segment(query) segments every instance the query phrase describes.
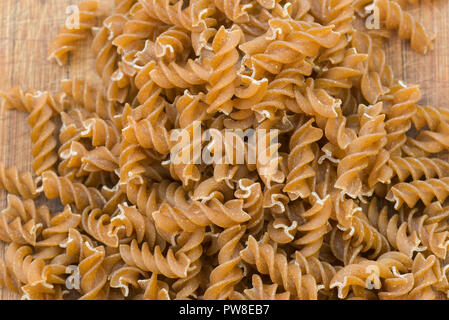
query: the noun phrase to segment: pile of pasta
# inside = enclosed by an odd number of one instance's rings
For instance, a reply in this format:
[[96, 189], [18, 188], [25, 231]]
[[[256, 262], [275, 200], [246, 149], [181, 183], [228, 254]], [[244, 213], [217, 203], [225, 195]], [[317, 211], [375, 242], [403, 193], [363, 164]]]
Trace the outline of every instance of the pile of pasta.
[[[102, 86], [80, 79], [62, 80], [61, 92], [53, 93], [15, 88], [2, 92], [3, 108], [28, 112], [32, 144], [33, 172], [20, 172], [17, 168], [0, 165], [0, 186], [9, 192], [7, 208], [0, 212], [0, 239], [7, 243], [4, 259], [0, 261], [0, 285], [31, 299], [448, 299], [449, 207], [445, 206], [449, 193], [449, 110], [420, 104], [420, 87], [406, 84], [394, 77], [383, 47], [396, 31], [401, 39], [408, 39], [413, 49], [423, 54], [431, 50], [434, 37], [407, 11], [408, 1], [366, 0], [115, 0], [114, 11], [106, 15], [96, 1], [86, 0], [80, 4], [80, 28], [62, 28], [49, 47], [49, 58], [64, 66], [80, 41], [93, 34], [92, 50]], [[276, 140], [264, 137], [270, 161], [246, 162], [251, 147], [249, 141], [236, 135], [234, 140], [242, 147], [246, 163], [237, 163], [236, 148], [227, 148], [229, 163], [179, 163], [171, 160], [175, 143], [169, 138], [175, 130], [184, 129], [193, 139], [180, 152], [200, 146], [214, 153], [220, 140], [226, 146], [230, 141], [193, 136], [196, 129], [211, 130], [219, 136], [233, 130], [261, 129], [274, 131]], [[61, 211], [53, 212], [35, 200], [43, 196], [61, 201]], [[380, 28], [367, 28], [365, 23], [373, 11]]]

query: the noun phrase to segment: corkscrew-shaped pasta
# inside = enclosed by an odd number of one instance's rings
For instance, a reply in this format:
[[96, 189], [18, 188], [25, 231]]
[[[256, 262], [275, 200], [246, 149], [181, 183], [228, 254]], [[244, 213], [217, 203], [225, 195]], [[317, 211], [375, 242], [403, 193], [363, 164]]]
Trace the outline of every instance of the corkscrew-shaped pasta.
[[238, 0], [225, 1], [223, 0], [214, 0], [214, 3], [217, 8], [226, 15], [227, 18], [236, 23], [244, 23], [249, 21], [249, 16], [247, 11], [254, 6], [250, 3], [245, 3], [244, 1]]
[[3, 189], [7, 191], [11, 194], [20, 195], [22, 198], [27, 199], [34, 198], [38, 196], [37, 189], [37, 185], [38, 179], [34, 178], [30, 172], [25, 171], [21, 172], [14, 166], [7, 168], [4, 163], [0, 162], [0, 189]]
[[332, 92], [338, 93], [340, 89], [348, 89], [352, 87], [354, 80], [361, 76], [363, 72], [361, 68], [360, 64], [368, 58], [367, 54], [358, 53], [356, 49], [352, 47], [348, 49], [344, 52], [344, 57], [342, 61], [334, 67], [323, 69], [320, 73], [316, 81], [316, 85], [321, 88], [327, 88], [328, 90], [332, 90]]
[[324, 199], [320, 199], [316, 193], [312, 193], [311, 198], [312, 207], [309, 210], [299, 213], [305, 222], [297, 227], [301, 234], [301, 237], [293, 242], [296, 245], [301, 246], [300, 253], [306, 257], [315, 256], [318, 254], [323, 242], [323, 238], [326, 233], [330, 231], [329, 228], [328, 221], [330, 217], [332, 208], [332, 204], [330, 196], [326, 196]]
[[191, 42], [189, 33], [183, 29], [175, 26], [170, 28], [162, 33], [156, 38], [154, 46], [154, 54], [155, 58], [160, 59], [167, 61], [172, 61], [177, 60], [177, 57], [180, 57], [180, 60], [184, 60], [183, 56], [184, 57], [188, 51], [189, 52]]
[[243, 209], [251, 216], [251, 220], [247, 224], [248, 231], [252, 234], [256, 234], [262, 229], [264, 222], [263, 192], [260, 183], [254, 181], [247, 178], [239, 179], [237, 186], [238, 188], [235, 192], [235, 197], [244, 201]]
[[203, 140], [201, 132], [201, 122], [195, 121], [178, 135], [172, 131], [170, 138], [173, 142], [173, 138], [175, 138], [174, 145], [170, 151], [170, 158], [168, 162], [171, 177], [182, 182], [183, 186], [190, 187], [193, 183], [198, 183], [201, 178], [199, 166], [201, 159], [201, 148]]
[[125, 140], [131, 144], [138, 144], [147, 149], [153, 149], [162, 154], [168, 154], [170, 151], [170, 138], [168, 130], [170, 129], [171, 125], [170, 121], [165, 113], [162, 105], [156, 109], [144, 119], [137, 122], [131, 117], [127, 118], [129, 122], [128, 126], [123, 129], [122, 133]]
[[221, 248], [218, 254], [218, 266], [210, 273], [210, 284], [204, 294], [204, 299], [209, 300], [223, 300], [229, 297], [234, 290], [234, 286], [243, 278], [243, 271], [238, 265], [241, 259], [239, 252], [243, 247], [241, 246], [240, 241], [245, 232], [245, 227], [237, 225], [223, 231], [218, 237], [218, 244]]
[[433, 49], [432, 41], [435, 36], [427, 32], [422, 24], [416, 22], [413, 16], [403, 10], [397, 2], [389, 0], [375, 0], [374, 5], [379, 9], [379, 17], [381, 22], [385, 23], [386, 28], [392, 30], [398, 30], [398, 36], [402, 39], [409, 39], [412, 48], [419, 53], [424, 54]]
[[36, 207], [35, 203], [29, 199], [22, 201], [17, 196], [11, 195], [7, 195], [8, 207], [0, 212], [0, 240], [7, 242], [13, 242], [24, 245], [26, 244], [35, 245], [42, 230], [48, 226], [50, 222], [50, 214], [47, 206]]
[[332, 279], [331, 281], [330, 288], [338, 288], [338, 297], [341, 299], [345, 298], [348, 294], [351, 288], [360, 287], [371, 290], [374, 289], [380, 289], [382, 286], [381, 280], [394, 277], [392, 273], [385, 265], [375, 261], [363, 261], [358, 263], [348, 265], [338, 271]]
[[317, 24], [300, 21], [296, 21], [289, 19], [282, 19], [274, 18], [269, 21], [270, 27], [266, 34], [240, 45], [240, 49], [245, 53], [245, 63], [253, 72], [253, 76], [256, 80], [262, 78], [265, 72], [277, 74], [281, 71], [283, 65], [303, 60], [306, 57], [316, 55], [318, 51], [321, 47], [328, 48], [335, 46], [341, 35], [333, 31], [333, 26], [325, 27]]
[[294, 94], [296, 103], [291, 103], [287, 104], [288, 109], [295, 113], [304, 113], [308, 115], [321, 117], [327, 119], [333, 119], [338, 117], [341, 101], [340, 99], [337, 99], [332, 96], [324, 89], [316, 87], [315, 82], [312, 78], [308, 78], [303, 86], [295, 89]]
[[406, 143], [402, 146], [402, 151], [409, 156], [417, 157], [424, 156], [428, 156], [432, 154], [438, 153], [445, 150], [449, 147], [446, 141], [447, 141], [446, 136], [447, 137], [449, 130], [449, 126], [447, 122], [441, 122], [435, 130], [422, 130], [415, 138], [407, 137]]
[[361, 259], [359, 255], [362, 249], [363, 249], [363, 245], [359, 245], [358, 247], [353, 247], [351, 244], [351, 240], [345, 236], [345, 232], [337, 228], [333, 228], [330, 234], [329, 244], [329, 248], [333, 256], [339, 260], [345, 265], [348, 265], [356, 263]]
[[[306, 60], [286, 65], [280, 73], [276, 74], [275, 78], [271, 82], [264, 78], [261, 80], [256, 80], [250, 77], [242, 78], [251, 80], [250, 85], [247, 86], [254, 91], [252, 99], [248, 100], [244, 99], [235, 105], [240, 109], [249, 108], [257, 112], [256, 116], [263, 117], [268, 112], [273, 113], [277, 110], [282, 110], [286, 108], [293, 110], [297, 109], [295, 98], [295, 91], [297, 87], [302, 87], [304, 84], [304, 76], [309, 76], [312, 72], [312, 65], [309, 61]], [[263, 97], [260, 101], [261, 96], [263, 93]]]
[[111, 218], [108, 214], [104, 214], [101, 209], [97, 208], [90, 209], [92, 208], [87, 207], [83, 210], [82, 217], [82, 221], [83, 229], [91, 236], [95, 239], [99, 241], [109, 247], [117, 248], [119, 245], [119, 240], [118, 230], [111, 222]]
[[277, 184], [266, 188], [264, 191], [264, 208], [270, 208], [270, 211], [277, 214], [281, 214], [286, 211], [287, 205], [290, 201], [289, 197], [282, 192], [284, 185], [282, 184]]
[[392, 86], [393, 76], [391, 67], [386, 64], [386, 56], [384, 50], [375, 42], [375, 38], [368, 33], [357, 30], [351, 34], [352, 39], [351, 43], [357, 51], [359, 53], [368, 55], [368, 59], [362, 63], [362, 69], [363, 73], [360, 80], [360, 89], [364, 98], [371, 104], [375, 104], [379, 99], [380, 97], [388, 92], [388, 88]]
[[396, 249], [410, 258], [412, 257], [415, 251], [417, 252], [425, 250], [426, 248], [420, 246], [421, 240], [416, 231], [411, 229], [407, 222], [403, 221], [399, 224], [399, 216], [396, 214], [389, 218], [387, 214], [387, 209], [385, 206], [381, 211], [377, 210], [377, 202], [373, 200], [369, 206], [369, 218], [379, 230], [380, 233], [387, 238], [392, 247]]
[[338, 221], [339, 228], [345, 231], [351, 229], [354, 217], [358, 215], [362, 210], [360, 206], [352, 199], [347, 197], [341, 193], [339, 189], [334, 189], [331, 193], [331, 197], [333, 205], [333, 210], [334, 214], [333, 218]]
[[296, 233], [297, 229], [297, 221], [290, 222], [287, 218], [276, 218], [270, 222], [267, 226], [267, 232], [269, 235], [271, 240], [279, 244], [284, 244], [292, 242]]
[[19, 293], [20, 285], [18, 279], [16, 279], [12, 273], [12, 272], [9, 267], [7, 267], [4, 260], [0, 258], [0, 287], [5, 288], [13, 292]]
[[268, 243], [258, 243], [254, 237], [249, 236], [248, 240], [247, 247], [240, 252], [240, 255], [243, 261], [255, 266], [258, 272], [269, 276], [272, 282], [281, 286], [293, 296], [294, 298], [302, 300], [312, 300], [317, 298], [317, 286], [314, 278], [310, 275], [303, 275], [300, 267], [298, 264], [291, 262], [289, 263], [286, 256]]
[[428, 179], [435, 178], [443, 178], [449, 176], [449, 163], [443, 159], [435, 158], [429, 158], [421, 157], [423, 158], [405, 157], [394, 157], [389, 160], [388, 165], [393, 169], [394, 173], [398, 178], [399, 182], [403, 182], [410, 177], [414, 180], [418, 180], [424, 177], [424, 178]]
[[266, 186], [270, 187], [272, 183], [280, 184], [284, 182], [286, 173], [282, 170], [281, 166], [283, 158], [280, 154], [279, 151], [281, 144], [279, 141], [280, 130], [273, 128], [276, 119], [272, 119], [268, 119], [261, 123], [256, 129], [256, 139], [255, 139], [257, 148], [256, 151], [256, 167], [259, 175]]
[[82, 210], [89, 206], [93, 208], [100, 208], [105, 204], [105, 200], [101, 193], [96, 188], [88, 188], [82, 184], [72, 182], [66, 178], [57, 176], [53, 171], [47, 171], [42, 174], [42, 188], [47, 198], [52, 199], [59, 198], [64, 205], [70, 204], [74, 204], [78, 210]]
[[191, 94], [187, 89], [183, 95], [178, 98], [174, 103], [179, 115], [177, 120], [179, 124], [180, 128], [186, 128], [190, 125], [196, 121], [200, 121], [207, 120], [208, 116], [206, 111], [208, 106], [204, 101], [204, 94], [200, 93], [196, 95]]
[[313, 180], [316, 174], [315, 171], [311, 165], [315, 157], [316, 152], [313, 150], [317, 148], [316, 143], [323, 135], [322, 130], [313, 126], [314, 119], [311, 119], [300, 126], [299, 126], [290, 139], [290, 153], [288, 159], [288, 163], [289, 173], [287, 177], [286, 184], [283, 191], [288, 193], [291, 200], [295, 200], [300, 197], [303, 198], [307, 198], [313, 191]]
[[[7, 242], [5, 259], [0, 261], [0, 285], [21, 294], [23, 299], [165, 299], [339, 299], [362, 300], [387, 299], [449, 299], [449, 205], [449, 110], [419, 104], [421, 90], [395, 78], [387, 56], [387, 41], [395, 29], [421, 53], [431, 50], [433, 37], [405, 11], [410, 0], [115, 0], [98, 28], [94, 26], [103, 10], [94, 1], [84, 0], [80, 8], [82, 28], [70, 31], [67, 25], [50, 46], [49, 55], [63, 65], [78, 41], [93, 33], [94, 68], [101, 80], [99, 85], [73, 77], [62, 81], [60, 93], [51, 93], [17, 87], [1, 92], [2, 108], [26, 112], [31, 126], [33, 173], [21, 172], [0, 162], [0, 188], [10, 192], [6, 209], [0, 211], [0, 241]], [[65, 208], [51, 213], [48, 207], [32, 200], [41, 195], [60, 204]]]
[[192, 86], [205, 84], [211, 76], [211, 70], [209, 66], [203, 66], [201, 62], [197, 59], [194, 60], [190, 59], [185, 63], [180, 63], [173, 61], [168, 64], [162, 61], [159, 62], [154, 69], [150, 72], [151, 78], [156, 84], [162, 88], [168, 89], [177, 88], [188, 88]]
[[202, 280], [202, 275], [201, 275], [203, 264], [201, 257], [203, 253], [203, 247], [202, 243], [206, 234], [202, 228], [193, 233], [184, 232], [178, 237], [176, 247], [179, 248], [176, 252], [185, 252], [191, 262], [186, 278], [178, 279], [173, 285], [173, 289], [176, 293], [176, 298], [179, 299], [197, 298], [197, 292]]
[[408, 294], [407, 299], [412, 300], [428, 300], [435, 299], [436, 295], [435, 291], [432, 287], [437, 284], [441, 277], [440, 272], [440, 268], [438, 260], [435, 256], [432, 255], [426, 258], [419, 252], [414, 259], [412, 267], [412, 272], [414, 280], [414, 285], [412, 290]]
[[21, 290], [23, 294], [23, 299], [38, 299], [36, 300], [48, 299], [52, 300], [57, 299], [60, 293], [58, 288], [63, 282], [57, 273], [64, 273], [65, 268], [54, 268], [50, 265], [46, 265], [43, 260], [33, 256], [33, 251], [31, 247], [22, 245], [15, 243], [8, 244], [5, 254], [5, 260], [7, 264], [13, 266], [11, 269], [11, 273], [21, 285]]
[[150, 279], [142, 280], [138, 280], [138, 283], [144, 291], [142, 295], [138, 295], [134, 298], [141, 300], [170, 300], [169, 287], [167, 283], [163, 281], [157, 279], [158, 275], [157, 273], [153, 273]]
[[48, 59], [55, 59], [61, 66], [67, 64], [68, 54], [76, 49], [75, 43], [87, 37], [89, 32], [96, 24], [96, 19], [99, 14], [98, 7], [98, 1], [90, 0], [85, 0], [78, 5], [79, 13], [79, 21], [73, 21], [78, 24], [71, 26], [67, 25], [60, 29], [56, 38], [53, 39], [49, 46], [48, 55]]
[[[81, 216], [78, 214], [72, 212], [70, 206], [66, 206], [63, 211], [55, 214], [51, 218], [47, 226], [43, 226], [42, 235], [42, 239], [37, 243], [39, 247], [59, 247], [61, 243], [67, 241], [70, 236], [70, 230], [76, 228], [80, 225], [81, 221]], [[71, 263], [78, 262], [71, 259], [65, 259], [68, 257], [65, 255], [63, 256], [59, 256], [52, 259], [52, 263], [55, 263], [68, 266]]]
[[290, 292], [283, 292], [277, 293], [278, 289], [278, 284], [264, 284], [261, 277], [255, 273], [252, 277], [252, 288], [243, 290], [243, 294], [238, 292], [233, 292], [231, 298], [233, 300], [289, 300], [290, 296]]
[[71, 80], [65, 80], [61, 81], [62, 91], [67, 94], [67, 96], [73, 99], [76, 104], [85, 108], [88, 112], [96, 114], [99, 117], [104, 120], [112, 120], [117, 126], [118, 122], [114, 118], [117, 114], [117, 107], [115, 103], [106, 99], [101, 91], [94, 87], [85, 80], [75, 78]]
[[384, 254], [377, 259], [378, 262], [383, 264], [392, 270], [394, 277], [386, 279], [384, 281], [381, 292], [379, 292], [379, 298], [387, 300], [406, 300], [408, 294], [412, 289], [414, 285], [414, 278], [412, 273], [410, 272], [412, 268], [413, 260], [408, 257], [404, 254], [396, 251], [392, 251]]
[[22, 89], [19, 87], [15, 87], [5, 91], [0, 91], [0, 95], [3, 99], [2, 106], [2, 108], [9, 109], [17, 110], [27, 112], [29, 112], [25, 97], [25, 95], [31, 92], [26, 92]]
[[[342, 1], [334, 0], [327, 1], [313, 2], [311, 4], [311, 13], [324, 25], [335, 25], [335, 31], [347, 35], [351, 35], [354, 30], [353, 23], [352, 23], [355, 18], [354, 15], [353, 1], [349, 0]], [[350, 37], [345, 36], [341, 38], [338, 44], [332, 48], [325, 49], [319, 59], [321, 61], [329, 60], [332, 64], [336, 64], [340, 62], [344, 59], [345, 51], [346, 47], [350, 41]]]
[[379, 103], [373, 106], [367, 107], [361, 105], [358, 111], [362, 113], [360, 123], [361, 127], [357, 136], [348, 147], [347, 154], [338, 164], [338, 177], [334, 187], [341, 189], [343, 193], [347, 194], [354, 198], [368, 191], [363, 189], [363, 184], [361, 172], [368, 167], [370, 159], [376, 156], [384, 144], [386, 133], [384, 127], [384, 123], [385, 115], [380, 113], [383, 104]]
[[207, 21], [214, 12], [214, 9], [209, 0], [204, 0], [192, 2], [185, 8], [183, 8], [183, 1], [178, 1], [173, 4], [167, 0], [143, 0], [139, 1], [151, 17], [161, 21], [168, 25], [172, 25], [191, 31], [199, 32], [203, 30], [205, 23], [207, 26]]
[[411, 128], [412, 118], [416, 112], [416, 103], [421, 99], [421, 94], [418, 87], [403, 87], [399, 85], [393, 89], [391, 95], [392, 97], [390, 106], [386, 105], [386, 117], [385, 128], [387, 132], [387, 143], [386, 148], [392, 155], [400, 155], [400, 149], [405, 143], [407, 138], [405, 133]]
[[213, 114], [218, 111], [221, 111], [228, 115], [231, 112], [233, 107], [231, 99], [235, 93], [235, 82], [237, 77], [235, 65], [237, 63], [239, 56], [237, 49], [237, 47], [242, 37], [241, 30], [237, 28], [226, 29], [222, 26], [216, 34], [212, 43], [213, 55], [210, 64], [212, 71], [208, 81], [207, 93], [205, 100], [209, 105], [207, 112]]
[[387, 196], [387, 200], [395, 202], [395, 209], [399, 209], [405, 202], [409, 208], [413, 208], [420, 199], [427, 207], [435, 197], [442, 204], [449, 195], [449, 178], [443, 178], [439, 179], [433, 178], [435, 179], [428, 179], [423, 181], [419, 180], [413, 181], [409, 183], [404, 182], [394, 185], [390, 190]]
[[151, 252], [149, 248], [148, 243], [144, 242], [140, 249], [135, 239], [133, 240], [130, 245], [120, 245], [120, 254], [125, 263], [131, 266], [135, 266], [142, 270], [160, 274], [170, 278], [183, 278], [187, 277], [187, 272], [191, 262], [185, 252], [175, 252], [170, 248], [164, 256], [159, 246], [154, 247], [154, 252]]
[[37, 175], [41, 175], [44, 171], [53, 170], [53, 168], [58, 159], [56, 149], [57, 141], [53, 134], [56, 130], [56, 125], [51, 118], [53, 117], [54, 113], [48, 102], [48, 93], [37, 92], [36, 94], [29, 94], [26, 96], [27, 104], [31, 106], [28, 121], [32, 129], [31, 138], [33, 145], [32, 151], [33, 161], [33, 170]]
[[415, 217], [416, 210], [411, 210], [407, 218], [408, 231], [416, 234], [424, 247], [419, 250], [426, 249], [440, 259], [444, 259], [446, 258], [449, 242], [447, 238], [449, 235], [447, 230], [441, 229], [437, 220], [440, 217], [430, 216], [435, 211], [443, 210], [441, 206], [438, 202], [434, 202], [429, 207], [425, 209], [425, 214], [421, 216]]
[[301, 252], [297, 251], [295, 253], [295, 260], [300, 266], [303, 274], [307, 274], [313, 276], [317, 284], [317, 288], [327, 296], [333, 296], [330, 288], [330, 283], [338, 269], [333, 266], [325, 261], [321, 261], [319, 258], [311, 256], [312, 257], [305, 257]]
[[165, 180], [160, 183], [152, 183], [154, 184], [146, 183], [140, 184], [140, 185], [132, 183], [127, 184], [126, 192], [129, 200], [132, 204], [136, 205], [140, 212], [152, 220], [152, 213], [157, 210], [162, 203], [166, 198], [166, 192], [169, 186], [172, 184], [177, 187], [177, 184], [167, 180]]
[[412, 118], [412, 122], [417, 130], [420, 130], [427, 125], [430, 130], [433, 130], [437, 129], [441, 122], [449, 122], [449, 113], [446, 109], [441, 109], [431, 106], [425, 106], [417, 105], [417, 111]]
[[137, 53], [145, 48], [145, 43], [148, 39], [152, 39], [159, 29], [157, 21], [151, 18], [140, 3], [133, 6], [134, 7], [130, 10], [131, 16], [124, 26], [122, 33], [113, 39], [112, 44], [118, 48], [119, 52], [125, 55], [128, 53]]
[[[390, 240], [389, 233], [385, 235], [381, 233], [368, 222], [368, 220], [364, 214], [361, 214], [353, 218], [351, 229], [345, 232], [345, 237], [351, 240], [352, 247], [357, 247], [362, 246], [361, 252], [370, 252], [369, 258], [374, 259], [391, 249], [387, 239]], [[394, 242], [390, 242], [394, 248], [398, 248], [397, 243], [403, 249], [405, 249], [405, 243], [410, 241], [405, 234], [401, 234], [398, 238], [397, 230], [390, 230], [395, 233]], [[413, 252], [413, 248], [409, 250], [406, 250]]]
[[105, 147], [99, 147], [87, 153], [82, 159], [83, 163], [82, 169], [88, 172], [99, 172], [97, 171], [113, 172], [119, 168], [119, 161], [118, 156], [114, 153], [118, 152], [112, 152]]
[[84, 121], [83, 125], [86, 129], [81, 133], [81, 137], [91, 139], [92, 145], [97, 147], [104, 146], [111, 151], [120, 141], [120, 134], [119, 132], [112, 122], [100, 119], [101, 118], [91, 118]]
[[128, 297], [130, 294], [130, 287], [135, 289], [140, 288], [139, 283], [139, 278], [146, 278], [147, 274], [139, 269], [134, 267], [125, 266], [112, 272], [108, 277], [110, 284], [111, 288], [119, 288], [121, 291], [124, 297]]
[[92, 44], [92, 49], [96, 58], [95, 64], [97, 73], [101, 78], [105, 87], [107, 98], [113, 101], [125, 102], [129, 94], [129, 78], [124, 75], [120, 70], [116, 71], [117, 64], [119, 59], [118, 54], [113, 45], [113, 39], [122, 33], [126, 22], [128, 21], [128, 12], [134, 3], [134, 0], [121, 0], [115, 8], [114, 13], [105, 20], [102, 27], [97, 31]]
[[115, 262], [121, 257], [117, 254], [109, 256], [106, 256], [105, 248], [102, 246], [94, 247], [89, 242], [84, 241], [81, 248], [80, 259], [78, 267], [80, 278], [80, 291], [82, 295], [80, 300], [107, 299], [109, 290], [108, 283], [108, 276]]
[[[221, 227], [226, 228], [245, 222], [251, 219], [250, 215], [243, 210], [243, 200], [235, 199], [224, 202], [214, 198], [207, 202], [193, 201], [190, 203], [186, 202], [184, 192], [181, 188], [177, 188], [174, 195], [179, 199], [174, 206], [166, 203], [161, 206], [159, 210], [152, 214], [158, 227], [169, 232], [175, 232], [181, 230], [192, 232], [200, 227], [206, 226], [210, 224], [214, 224]], [[188, 210], [180, 210], [184, 206]], [[183, 201], [181, 197], [185, 198]], [[168, 197], [173, 197], [169, 195]]]

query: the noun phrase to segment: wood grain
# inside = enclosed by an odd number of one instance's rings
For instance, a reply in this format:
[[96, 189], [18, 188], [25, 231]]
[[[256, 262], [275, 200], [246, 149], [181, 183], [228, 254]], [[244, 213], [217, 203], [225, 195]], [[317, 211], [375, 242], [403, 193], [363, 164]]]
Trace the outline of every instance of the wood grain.
[[[93, 57], [86, 41], [77, 52], [70, 56], [69, 66], [61, 68], [46, 59], [49, 40], [55, 36], [66, 19], [65, 9], [68, 5], [77, 4], [81, 0], [0, 0], [0, 89], [18, 86], [56, 92], [60, 87], [60, 80], [76, 76], [91, 80], [96, 78], [93, 69]], [[410, 84], [419, 84], [424, 94], [423, 103], [443, 107], [448, 107], [447, 94], [449, 87], [449, 2], [442, 0], [425, 1], [420, 5], [409, 9], [409, 12], [429, 30], [437, 32], [434, 51], [425, 56], [413, 52], [407, 42], [394, 38], [389, 42], [388, 61], [393, 66], [396, 76]], [[31, 170], [31, 145], [29, 137], [30, 130], [27, 123], [27, 115], [19, 112], [0, 110], [0, 160], [9, 165], [14, 165], [23, 170]], [[18, 295], [2, 290], [0, 294], [0, 299], [17, 299]], [[0, 191], [0, 208], [6, 207], [6, 193]], [[100, 2], [109, 6], [113, 0], [100, 0]], [[4, 248], [0, 244], [1, 256]]]

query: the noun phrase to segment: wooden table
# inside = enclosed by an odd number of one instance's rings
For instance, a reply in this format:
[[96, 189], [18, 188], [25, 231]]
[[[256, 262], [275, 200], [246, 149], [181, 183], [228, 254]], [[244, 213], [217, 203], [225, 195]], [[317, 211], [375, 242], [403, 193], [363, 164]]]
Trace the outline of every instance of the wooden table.
[[[70, 56], [70, 63], [68, 67], [60, 68], [55, 63], [46, 61], [49, 40], [55, 36], [67, 17], [65, 12], [68, 5], [77, 4], [81, 0], [0, 0], [0, 88], [4, 89], [19, 85], [24, 88], [33, 88], [44, 90], [57, 91], [60, 87], [60, 80], [76, 76], [86, 79], [96, 78], [93, 68], [93, 57], [86, 41], [79, 51]], [[421, 85], [424, 94], [423, 103], [444, 107], [449, 107], [449, 2], [444, 0], [420, 1], [424, 4], [409, 9], [413, 16], [424, 24], [429, 30], [437, 32], [434, 51], [425, 56], [412, 52], [407, 42], [394, 38], [389, 42], [388, 61], [393, 66], [396, 76], [407, 83]], [[27, 115], [16, 111], [1, 111], [0, 119], [0, 160], [9, 165], [14, 165], [23, 170], [31, 170], [31, 143], [29, 137], [30, 130], [27, 123]], [[0, 294], [0, 299], [16, 299], [18, 295], [2, 290]], [[0, 196], [0, 209], [6, 206], [6, 192], [1, 191]], [[110, 4], [113, 0], [100, 0], [100, 3]], [[3, 248], [0, 244], [1, 251], [3, 256]]]

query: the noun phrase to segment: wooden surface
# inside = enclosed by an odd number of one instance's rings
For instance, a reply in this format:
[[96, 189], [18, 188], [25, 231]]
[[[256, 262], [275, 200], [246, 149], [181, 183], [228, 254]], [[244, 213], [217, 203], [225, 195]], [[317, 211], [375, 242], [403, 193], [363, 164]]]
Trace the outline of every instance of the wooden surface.
[[[93, 58], [86, 42], [75, 54], [70, 56], [69, 67], [61, 68], [46, 59], [48, 45], [51, 38], [55, 36], [66, 19], [65, 9], [68, 5], [77, 4], [81, 0], [0, 0], [0, 90], [19, 85], [24, 88], [33, 88], [56, 92], [60, 88], [59, 80], [76, 76], [91, 79], [96, 76], [93, 72]], [[447, 96], [449, 89], [449, 2], [444, 0], [421, 1], [422, 5], [410, 8], [409, 12], [429, 30], [437, 32], [434, 50], [424, 57], [410, 50], [408, 43], [394, 38], [389, 43], [388, 62], [393, 65], [396, 77], [402, 79], [409, 84], [420, 84], [424, 93], [423, 103], [449, 108], [449, 100]], [[0, 110], [0, 160], [9, 165], [14, 165], [23, 170], [31, 170], [31, 146], [26, 114], [14, 111], [6, 111]], [[0, 299], [16, 299], [18, 295], [0, 290]], [[0, 195], [0, 209], [6, 206], [6, 193], [2, 191]], [[110, 5], [113, 0], [100, 0], [100, 4]], [[1, 255], [3, 256], [3, 248], [0, 244]]]

